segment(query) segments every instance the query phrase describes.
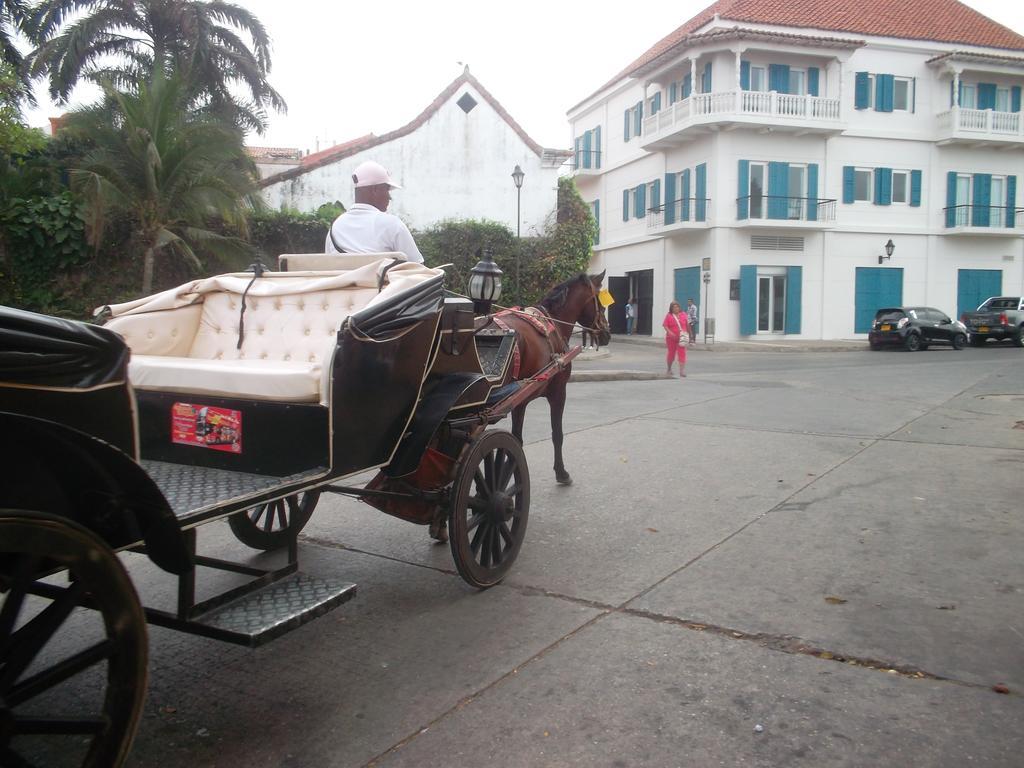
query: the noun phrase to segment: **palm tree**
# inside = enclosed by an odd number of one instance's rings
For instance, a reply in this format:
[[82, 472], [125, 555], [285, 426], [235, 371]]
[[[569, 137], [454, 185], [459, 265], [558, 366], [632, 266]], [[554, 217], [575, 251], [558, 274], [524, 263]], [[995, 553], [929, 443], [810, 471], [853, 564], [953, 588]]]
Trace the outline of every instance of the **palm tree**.
[[66, 103], [79, 81], [107, 82], [124, 91], [151, 77], [156, 61], [162, 61], [188, 84], [188, 106], [227, 118], [245, 130], [265, 131], [268, 108], [284, 112], [285, 102], [266, 80], [271, 68], [269, 35], [257, 17], [247, 10], [229, 2], [198, 0], [42, 0], [34, 14], [38, 39], [44, 41], [30, 56], [32, 76], [48, 75], [50, 95], [57, 102]]
[[143, 294], [151, 293], [155, 256], [168, 253], [184, 260], [195, 269], [202, 268], [196, 250], [224, 255], [248, 252], [249, 248], [240, 238], [221, 235], [207, 228], [207, 223], [217, 219], [241, 235], [246, 233], [245, 213], [257, 204], [255, 166], [245, 153], [241, 133], [219, 121], [183, 109], [187, 95], [181, 78], [158, 67], [151, 82], [138, 85], [137, 93], [127, 94], [105, 86], [105, 103], [73, 112], [65, 130], [93, 147], [71, 169], [72, 184], [85, 201], [88, 222], [94, 240], [101, 236], [106, 215], [113, 209], [126, 213], [134, 223], [136, 240], [143, 250]]
[[17, 75], [19, 82], [18, 96], [26, 99], [30, 102], [34, 102], [31, 90], [31, 80], [27, 73], [26, 62], [14, 41], [20, 32], [31, 40], [33, 31], [31, 10], [26, 0], [0, 0], [0, 62], [7, 64]]

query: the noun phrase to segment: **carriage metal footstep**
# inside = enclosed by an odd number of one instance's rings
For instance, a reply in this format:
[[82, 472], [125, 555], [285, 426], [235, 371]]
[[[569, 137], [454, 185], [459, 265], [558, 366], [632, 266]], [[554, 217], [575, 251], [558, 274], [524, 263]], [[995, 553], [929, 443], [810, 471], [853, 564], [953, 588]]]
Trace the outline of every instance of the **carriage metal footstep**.
[[235, 644], [257, 647], [326, 613], [353, 598], [357, 589], [355, 584], [335, 579], [314, 578], [304, 574], [294, 574], [224, 606], [215, 609], [189, 622], [194, 628], [189, 630]]

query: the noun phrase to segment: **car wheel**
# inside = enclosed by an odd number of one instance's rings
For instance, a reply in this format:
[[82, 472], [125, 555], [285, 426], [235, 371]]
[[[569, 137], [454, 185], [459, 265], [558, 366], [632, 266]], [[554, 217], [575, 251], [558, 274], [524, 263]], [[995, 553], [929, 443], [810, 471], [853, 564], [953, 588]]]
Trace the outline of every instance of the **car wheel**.
[[869, 346], [871, 350], [877, 351], [881, 349], [881, 344], [880, 344], [876, 342], [869, 342]]
[[1024, 323], [1018, 328], [1018, 332], [1013, 339], [1013, 342], [1016, 347], [1024, 347]]
[[967, 338], [965, 334], [960, 333], [955, 335], [952, 340], [952, 345], [955, 350], [962, 350], [966, 346], [967, 342]]
[[919, 334], [915, 333], [911, 333], [905, 338], [904, 345], [907, 351], [913, 352], [918, 351], [924, 347], [922, 346]]

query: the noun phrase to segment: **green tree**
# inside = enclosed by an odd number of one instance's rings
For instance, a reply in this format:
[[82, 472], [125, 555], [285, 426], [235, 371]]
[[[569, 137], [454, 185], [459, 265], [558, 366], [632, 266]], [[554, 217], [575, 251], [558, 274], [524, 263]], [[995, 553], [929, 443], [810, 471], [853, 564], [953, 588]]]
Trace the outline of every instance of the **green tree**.
[[187, 97], [180, 77], [166, 77], [158, 67], [151, 83], [140, 85], [137, 93], [125, 94], [106, 86], [106, 104], [71, 113], [66, 130], [92, 147], [71, 169], [72, 186], [85, 201], [86, 216], [94, 242], [101, 237], [107, 214], [113, 210], [125, 212], [134, 225], [134, 239], [143, 256], [142, 291], [147, 294], [152, 291], [154, 263], [157, 254], [176, 256], [198, 271], [202, 266], [196, 251], [229, 258], [250, 249], [239, 237], [222, 235], [206, 226], [214, 221], [243, 236], [246, 232], [246, 212], [257, 204], [255, 167], [244, 151], [241, 134], [221, 123], [185, 110]]
[[98, 83], [110, 82], [121, 91], [133, 90], [137, 83], [150, 81], [157, 62], [164, 62], [168, 72], [175, 71], [188, 85], [188, 106], [227, 119], [244, 130], [265, 131], [268, 109], [285, 111], [285, 102], [267, 80], [271, 68], [270, 37], [257, 17], [242, 7], [228, 2], [197, 0], [42, 0], [36, 12], [37, 25], [36, 36], [43, 43], [29, 56], [32, 76], [48, 76], [51, 98], [65, 104], [81, 79]]
[[[34, 35], [34, 25], [30, 4], [25, 0], [0, 0], [0, 63], [8, 65], [17, 78], [18, 87], [15, 93], [16, 101], [25, 98], [32, 103], [31, 83], [25, 60], [15, 42], [19, 34], [31, 39]], [[9, 93], [3, 93], [4, 101], [9, 97]]]

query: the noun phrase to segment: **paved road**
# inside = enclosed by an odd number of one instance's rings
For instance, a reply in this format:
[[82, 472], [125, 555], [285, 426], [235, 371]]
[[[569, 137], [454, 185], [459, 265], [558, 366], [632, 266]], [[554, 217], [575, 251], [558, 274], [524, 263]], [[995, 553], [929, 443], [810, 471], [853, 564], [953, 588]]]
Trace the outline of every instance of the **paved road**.
[[[1020, 514], [1024, 451], [1024, 352], [1005, 348], [917, 353], [692, 354], [688, 379], [573, 383], [567, 415], [566, 461], [577, 482], [570, 489], [554, 485], [545, 404], [532, 405], [525, 428], [532, 479], [532, 509], [525, 547], [507, 583], [481, 594], [461, 584], [446, 548], [429, 543], [425, 531], [350, 500], [327, 498], [302, 537], [304, 571], [347, 576], [361, 585], [356, 601], [254, 652], [153, 628], [149, 702], [131, 762], [134, 766], [713, 766], [1019, 766], [1024, 749], [1024, 523]], [[660, 349], [614, 349], [612, 358], [579, 363], [576, 368], [660, 366]], [[132, 565], [148, 596], [166, 596], [165, 585]], [[218, 553], [231, 541], [226, 526], [217, 524], [207, 549]]]

